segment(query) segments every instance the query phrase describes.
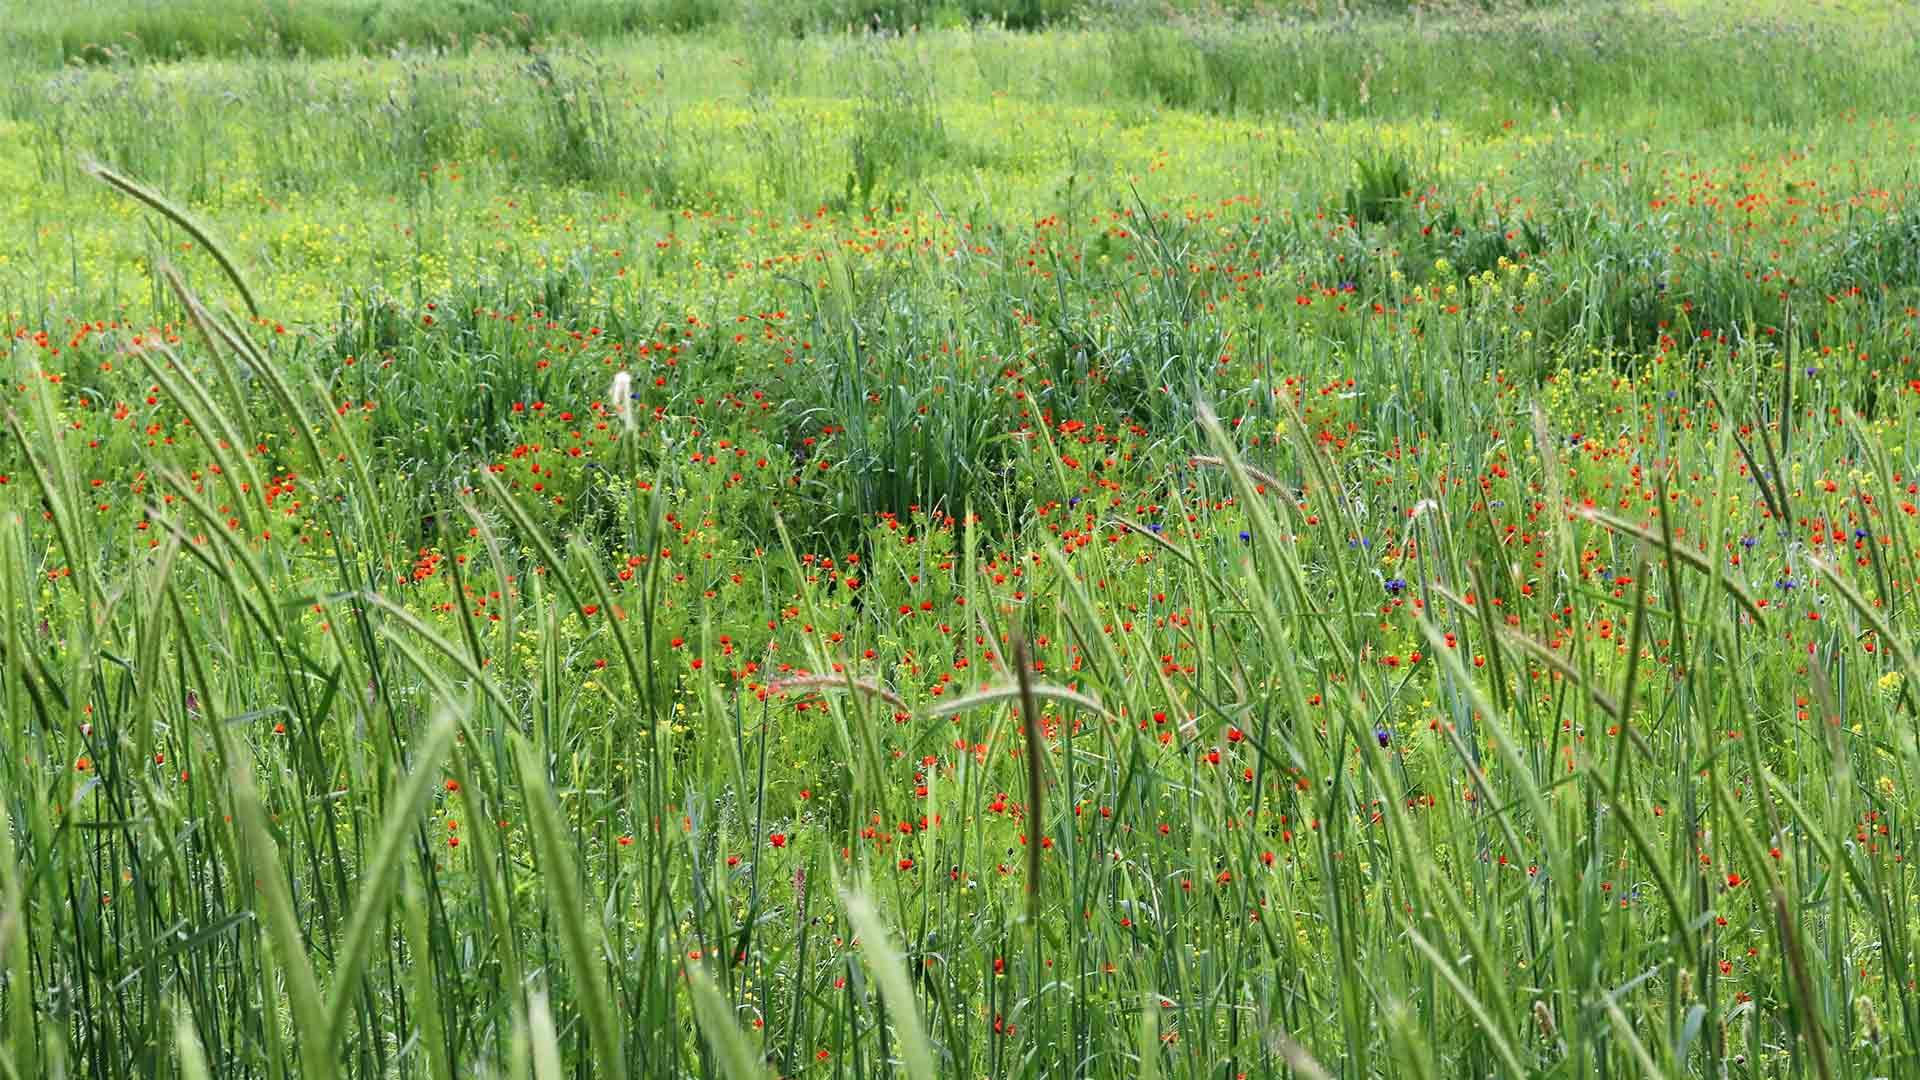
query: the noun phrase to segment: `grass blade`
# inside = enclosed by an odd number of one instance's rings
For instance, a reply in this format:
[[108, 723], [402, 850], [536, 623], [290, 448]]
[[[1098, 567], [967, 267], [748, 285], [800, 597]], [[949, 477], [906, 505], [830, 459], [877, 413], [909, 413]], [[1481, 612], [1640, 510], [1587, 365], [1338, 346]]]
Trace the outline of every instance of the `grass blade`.
[[860, 939], [861, 949], [879, 987], [898, 1040], [908, 1076], [913, 1080], [934, 1080], [938, 1075], [934, 1053], [912, 989], [904, 959], [868, 895], [863, 892], [854, 892], [845, 898], [846, 911]]
[[746, 1034], [734, 1019], [732, 1009], [703, 966], [690, 963], [687, 972], [697, 1024], [720, 1061], [720, 1073], [729, 1080], [767, 1080], [772, 1074]]
[[625, 1049], [606, 966], [604, 932], [596, 921], [589, 927], [590, 910], [572, 854], [574, 841], [563, 825], [545, 770], [531, 745], [516, 734], [512, 741], [518, 761], [543, 879], [551, 890], [563, 948], [572, 969], [574, 984], [571, 995], [584, 1015], [605, 1074], [619, 1078], [627, 1075]]
[[443, 708], [423, 739], [414, 758], [414, 771], [388, 799], [388, 807], [371, 857], [363, 868], [361, 880], [365, 883], [341, 945], [326, 1006], [330, 1024], [326, 1044], [330, 1048], [338, 1045], [352, 1017], [354, 995], [358, 993], [361, 973], [373, 948], [375, 928], [385, 918], [386, 908], [400, 878], [398, 861], [407, 837], [417, 831], [419, 809], [453, 738], [456, 723], [453, 711]]

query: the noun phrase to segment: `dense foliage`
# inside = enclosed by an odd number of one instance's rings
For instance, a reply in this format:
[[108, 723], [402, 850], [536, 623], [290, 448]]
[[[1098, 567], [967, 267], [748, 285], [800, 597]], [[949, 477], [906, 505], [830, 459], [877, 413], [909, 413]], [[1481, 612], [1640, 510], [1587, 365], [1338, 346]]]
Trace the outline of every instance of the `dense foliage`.
[[1773, 13], [1687, 4], [1455, 7], [945, 5], [774, 9], [579, 0], [520, 17], [494, 4], [256, 3], [227, 17], [114, 0], [23, 20], [0, 114], [0, 351], [0, 1063], [16, 1076], [914, 1075], [1900, 1076], [1920, 1068], [1914, 832], [1920, 503], [1920, 208], [1912, 175], [1917, 38], [1884, 10]]

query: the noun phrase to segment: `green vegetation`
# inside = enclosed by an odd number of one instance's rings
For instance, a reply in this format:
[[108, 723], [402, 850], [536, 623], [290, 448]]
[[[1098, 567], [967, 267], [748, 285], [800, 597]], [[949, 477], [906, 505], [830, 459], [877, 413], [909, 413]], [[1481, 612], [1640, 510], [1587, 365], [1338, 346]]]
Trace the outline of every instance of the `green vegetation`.
[[723, 0], [548, 0], [534, 5], [493, 0], [80, 0], [58, 7], [26, 7], [16, 14], [9, 46], [22, 57], [41, 62], [109, 62], [117, 59], [176, 60], [194, 57], [332, 57], [380, 53], [397, 48], [529, 47], [559, 38], [596, 39], [635, 34], [690, 34], [725, 26], [751, 33], [795, 37], [809, 34], [955, 28], [983, 22], [1024, 31], [1072, 21], [1079, 11], [1064, 0], [808, 0], [744, 5]]
[[1917, 48], [1895, 11], [1670, 5], [1175, 5], [554, 3], [99, 2], [21, 12], [0, 59], [0, 341], [0, 1063], [11, 1076], [1579, 1076], [1882, 1077], [1920, 1070], [1920, 888], [1914, 873], [1920, 500], [1920, 205], [1912, 177]]

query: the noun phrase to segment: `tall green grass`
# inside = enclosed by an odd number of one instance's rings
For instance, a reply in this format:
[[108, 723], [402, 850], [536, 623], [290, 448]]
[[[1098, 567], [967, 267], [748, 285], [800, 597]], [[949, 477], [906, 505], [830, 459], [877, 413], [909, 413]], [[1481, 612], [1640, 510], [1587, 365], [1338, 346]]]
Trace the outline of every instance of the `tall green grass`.
[[[1826, 81], [1773, 95], [1748, 73], [1703, 93], [1732, 132], [1689, 148], [1593, 149], [1610, 125], [1670, 141], [1676, 129], [1643, 111], [1677, 73], [1626, 74], [1699, 38], [1584, 38], [1574, 22], [1329, 23], [1324, 95], [1293, 100], [1281, 25], [1256, 17], [1036, 39], [929, 34], [985, 50], [958, 76], [899, 39], [798, 43], [860, 66], [850, 74], [795, 61], [753, 107], [811, 156], [803, 169], [685, 135], [688, 109], [635, 59], [567, 49], [343, 70], [289, 62], [69, 74], [9, 99], [42, 203], [92, 211], [155, 279], [139, 301], [48, 224], [22, 231], [0, 419], [0, 1061], [16, 1076], [1098, 1075], [1103, 1076], [1901, 1076], [1920, 1066], [1914, 868], [1916, 543], [1907, 190], [1844, 120], [1814, 131], [1822, 147], [1858, 148], [1856, 179], [1728, 149], [1860, 91], [1867, 110], [1899, 99], [1898, 43], [1841, 71], [1832, 39], [1802, 38]], [[1428, 78], [1472, 35], [1499, 56], [1532, 33], [1606, 82], [1561, 105], [1594, 126], [1479, 159], [1425, 141], [1385, 67], [1346, 91], [1332, 42], [1375, 42]], [[1250, 148], [1227, 174], [1139, 168], [1091, 178], [1087, 161], [1129, 152], [1118, 130], [1040, 150], [1014, 109], [969, 126], [968, 96], [1070, 54], [1161, 71], [1100, 107], [1152, 141], [1192, 117], [1379, 118]], [[299, 236], [258, 240], [279, 202], [310, 197], [406, 227], [405, 263], [308, 263]], [[1823, 223], [1789, 248], [1694, 200], [1804, 197]], [[216, 126], [171, 108], [238, 74], [257, 96]], [[1485, 92], [1558, 75], [1467, 69]], [[1648, 169], [1665, 152], [1723, 155], [1712, 168]], [[773, 225], [827, 238], [794, 260]], [[246, 145], [244, 179], [200, 166]], [[339, 266], [312, 292], [283, 267]], [[460, 269], [445, 291], [419, 284], [440, 259]], [[1093, 94], [1063, 71], [1046, 94]]]
[[392, 0], [87, 0], [56, 10], [20, 4], [6, 53], [40, 64], [157, 61], [259, 55], [324, 57], [375, 54], [401, 47], [463, 49], [492, 43], [520, 47], [557, 39], [614, 39], [643, 34], [693, 34], [725, 23], [776, 35], [910, 30], [985, 21], [1026, 31], [1072, 20], [1082, 6], [1065, 0], [816, 0], [773, 6], [722, 0], [565, 0], [518, 6], [494, 0], [431, 0], [405, 4]]
[[[224, 499], [155, 458], [154, 549], [117, 552], [89, 540], [78, 474], [44, 389], [11, 422], [44, 514], [7, 530], [10, 819], [20, 873], [6, 890], [10, 949], [8, 1054], [16, 1068], [302, 1074], [697, 1070], [710, 1052], [737, 1076], [763, 1051], [776, 1067], [1018, 1072], [1028, 1068], [1199, 1072], [1222, 1060], [1252, 1073], [1420, 1074], [1620, 1069], [1683, 1073], [1770, 1057], [1779, 1071], [1821, 1076], [1899, 1068], [1913, 1057], [1911, 870], [1865, 833], [1901, 805], [1917, 750], [1883, 688], [1913, 676], [1897, 643], [1878, 678], [1855, 673], [1841, 646], [1868, 632], [1900, 642], [1887, 618], [1916, 538], [1900, 516], [1881, 519], [1894, 563], [1878, 585], [1827, 569], [1836, 633], [1806, 664], [1772, 644], [1792, 613], [1759, 607], [1719, 560], [1698, 556], [1663, 513], [1650, 528], [1598, 511], [1545, 523], [1560, 570], [1540, 629], [1489, 617], [1501, 541], [1483, 507], [1442, 489], [1405, 524], [1426, 600], [1401, 631], [1432, 658], [1407, 703], [1409, 677], [1371, 660], [1380, 576], [1366, 547], [1301, 548], [1307, 505], [1330, 517], [1317, 527], [1392, 543], [1403, 526], [1370, 527], [1374, 499], [1342, 497], [1341, 464], [1290, 409], [1256, 470], [1239, 440], [1200, 406], [1201, 470], [1166, 496], [1183, 511], [1245, 524], [1240, 545], [1118, 521], [1139, 556], [1068, 551], [1012, 520], [996, 531], [1026, 538], [1051, 605], [1015, 607], [977, 575], [977, 527], [957, 531], [954, 614], [979, 619], [983, 691], [916, 707], [849, 673], [774, 688], [816, 694], [847, 770], [822, 813], [789, 818], [783, 726], [742, 686], [686, 673], [659, 640], [658, 580], [614, 582], [589, 536], [554, 537], [492, 477], [458, 511], [482, 541], [456, 576], [519, 580], [505, 634], [459, 610], [440, 631], [392, 587], [368, 446], [224, 317], [188, 296], [215, 370], [248, 363], [277, 396], [202, 377], [170, 351], [147, 366], [204, 430], [311, 429], [288, 454], [333, 532], [319, 562], [241, 540], [228, 516], [260, 513], [245, 483]], [[1700, 436], [1682, 461], [1799, 460], [1880, 437], [1820, 421], [1796, 433]], [[1095, 629], [1117, 615], [1102, 591], [1163, 550], [1153, 606], [1156, 645]], [[634, 603], [643, 623], [602, 622], [616, 661], [604, 674], [568, 675], [566, 623]], [[1079, 653], [1071, 688], [1004, 671], [998, 628]], [[1858, 716], [1885, 735], [1777, 723], [1743, 710], [1807, 677], [1821, 716]], [[775, 562], [767, 583], [806, 619], [884, 643], [880, 611], [833, 613]], [[1010, 861], [987, 806], [1021, 799], [1052, 848]], [[1580, 551], [1599, 542], [1629, 560], [1611, 595], [1583, 586]], [[73, 572], [50, 598], [21, 595], [27, 553]], [[941, 825], [890, 853], [865, 823], [911, 822], [917, 810]], [[945, 760], [904, 799], [888, 747]], [[1561, 457], [1544, 414], [1509, 418], [1545, 462]], [[230, 441], [205, 444], [228, 482], [257, 469]], [[803, 636], [798, 659], [821, 673], [849, 651]], [[1041, 428], [1028, 469], [1059, 473], [1064, 451]], [[1767, 408], [1767, 389], [1725, 388], [1730, 416]], [[1719, 510], [1688, 532], [1718, 551], [1732, 526]], [[1623, 663], [1590, 629], [1601, 611], [1626, 634]], [[687, 627], [706, 647], [732, 620], [716, 610]], [[1192, 674], [1142, 654], [1193, 649]], [[954, 730], [981, 753], [940, 751]], [[579, 695], [605, 679], [606, 705]]]

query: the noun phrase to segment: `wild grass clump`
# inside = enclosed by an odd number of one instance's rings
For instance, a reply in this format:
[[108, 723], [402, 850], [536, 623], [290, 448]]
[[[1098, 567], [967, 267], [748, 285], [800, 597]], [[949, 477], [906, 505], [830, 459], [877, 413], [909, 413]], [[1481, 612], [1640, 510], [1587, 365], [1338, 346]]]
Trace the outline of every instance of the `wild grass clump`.
[[1355, 161], [1356, 180], [1354, 185], [1346, 189], [1344, 203], [1348, 217], [1364, 224], [1383, 224], [1400, 218], [1414, 195], [1415, 183], [1408, 163], [1399, 155], [1384, 151], [1375, 152]]
[[949, 158], [966, 158], [965, 150], [948, 131], [937, 104], [931, 73], [911, 60], [883, 60], [865, 70], [865, 79], [851, 123], [848, 144], [849, 165], [841, 205], [855, 210], [906, 205], [912, 199], [914, 186], [933, 165], [947, 163]]

